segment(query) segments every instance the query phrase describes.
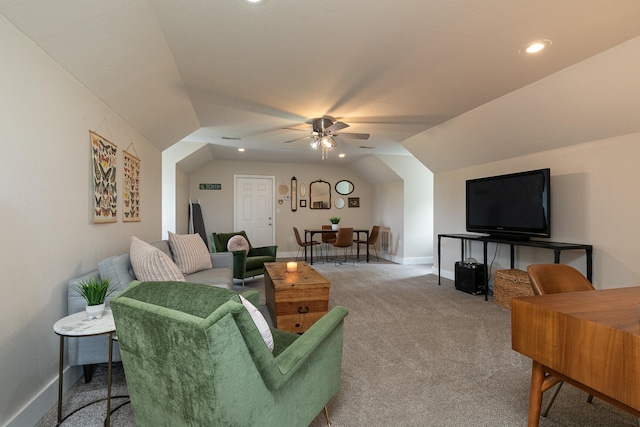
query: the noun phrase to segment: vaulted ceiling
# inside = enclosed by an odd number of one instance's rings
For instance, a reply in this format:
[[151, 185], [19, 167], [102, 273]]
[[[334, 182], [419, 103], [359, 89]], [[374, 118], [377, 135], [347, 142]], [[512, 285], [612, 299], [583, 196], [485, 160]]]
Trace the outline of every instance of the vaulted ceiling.
[[[218, 159], [252, 159], [320, 163], [320, 153], [311, 150], [307, 140], [286, 144], [282, 142], [307, 135], [312, 118], [328, 115], [351, 125], [345, 131], [371, 134], [370, 140], [338, 139], [338, 147], [330, 152], [328, 162], [351, 162], [371, 154], [409, 155], [420, 136], [430, 129], [455, 130], [455, 118], [640, 35], [640, 3], [636, 0], [405, 0], [398, 2], [379, 0], [271, 0], [256, 6], [241, 0], [0, 0], [0, 13], [161, 150], [183, 140], [210, 144], [209, 152]], [[422, 161], [434, 170], [447, 169], [444, 138], [432, 140], [434, 157]], [[523, 45], [535, 39], [551, 39], [552, 45], [540, 54], [526, 55], [519, 52]], [[550, 148], [532, 140], [525, 152]]]

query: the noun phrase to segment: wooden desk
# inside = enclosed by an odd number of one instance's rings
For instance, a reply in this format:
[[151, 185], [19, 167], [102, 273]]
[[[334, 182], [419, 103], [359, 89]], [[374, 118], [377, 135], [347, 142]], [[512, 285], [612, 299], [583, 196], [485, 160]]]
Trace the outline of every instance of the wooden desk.
[[265, 291], [266, 301], [273, 323], [276, 328], [295, 333], [302, 333], [328, 312], [328, 308], [330, 285], [329, 281], [305, 262], [297, 262], [298, 272], [286, 272], [286, 262], [276, 262], [274, 263], [265, 263]]
[[[325, 229], [305, 229], [305, 243], [312, 241], [314, 234], [333, 233], [337, 233], [337, 230]], [[360, 240], [360, 233], [364, 233], [366, 237], [365, 241], [369, 241], [369, 229], [354, 228], [353, 232], [358, 235], [357, 236], [356, 240]], [[310, 253], [310, 264], [313, 265], [313, 245], [309, 245]], [[370, 261], [369, 245], [366, 245], [366, 262]], [[307, 247], [305, 247], [305, 261], [308, 261], [307, 254]], [[359, 245], [357, 245], [357, 255], [359, 258]]]
[[545, 377], [550, 374], [640, 418], [640, 287], [623, 288], [515, 298], [512, 302], [512, 349], [533, 359], [529, 411], [529, 426], [538, 426], [541, 407], [542, 392], [545, 388]]

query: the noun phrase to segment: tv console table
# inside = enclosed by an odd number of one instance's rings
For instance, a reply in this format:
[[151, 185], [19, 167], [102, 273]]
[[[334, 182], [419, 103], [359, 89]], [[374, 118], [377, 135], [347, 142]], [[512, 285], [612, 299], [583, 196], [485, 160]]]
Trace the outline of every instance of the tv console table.
[[591, 245], [535, 240], [514, 240], [483, 235], [463, 234], [438, 234], [438, 283], [440, 286], [441, 268], [441, 238], [461, 239], [461, 260], [464, 260], [464, 245], [465, 241], [479, 241], [483, 243], [483, 257], [485, 268], [484, 286], [485, 296], [485, 301], [488, 301], [488, 281], [489, 269], [487, 265], [487, 249], [488, 243], [507, 244], [510, 246], [510, 258], [511, 268], [514, 269], [514, 246], [520, 246], [533, 247], [545, 249], [550, 249], [554, 251], [554, 263], [559, 263], [561, 250], [584, 250], [586, 254], [586, 268], [587, 278], [591, 283], [592, 279], [592, 255], [593, 249]]

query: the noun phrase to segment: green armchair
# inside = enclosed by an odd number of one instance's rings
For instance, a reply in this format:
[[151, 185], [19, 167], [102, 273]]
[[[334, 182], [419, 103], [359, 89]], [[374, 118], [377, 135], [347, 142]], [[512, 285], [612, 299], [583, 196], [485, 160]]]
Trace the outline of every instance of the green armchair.
[[[275, 347], [271, 353], [247, 310], [239, 301], [238, 294], [232, 291], [205, 285], [181, 282], [134, 282], [126, 290], [111, 300], [112, 307], [128, 389], [137, 426], [308, 426], [340, 388], [344, 317], [349, 313], [344, 307], [334, 307], [301, 336], [272, 328]], [[254, 302], [258, 292], [250, 291], [247, 296]]]
[[232, 276], [236, 279], [241, 279], [243, 286], [245, 278], [264, 274], [264, 262], [276, 262], [277, 246], [252, 247], [245, 231], [228, 233], [212, 233], [210, 237], [211, 247], [211, 252], [228, 252], [227, 248], [229, 239], [237, 235], [243, 236], [249, 244], [249, 251], [239, 250], [233, 251], [234, 272]]

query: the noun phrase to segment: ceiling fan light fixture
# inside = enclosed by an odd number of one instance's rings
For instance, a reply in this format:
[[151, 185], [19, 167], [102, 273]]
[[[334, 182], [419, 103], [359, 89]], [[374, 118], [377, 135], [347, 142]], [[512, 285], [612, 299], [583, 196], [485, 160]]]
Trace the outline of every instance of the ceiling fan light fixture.
[[325, 136], [321, 139], [321, 143], [323, 148], [328, 150], [331, 149], [336, 146], [336, 144], [334, 140], [329, 136]]
[[316, 138], [310, 142], [311, 149], [317, 150], [320, 146], [320, 140]]

